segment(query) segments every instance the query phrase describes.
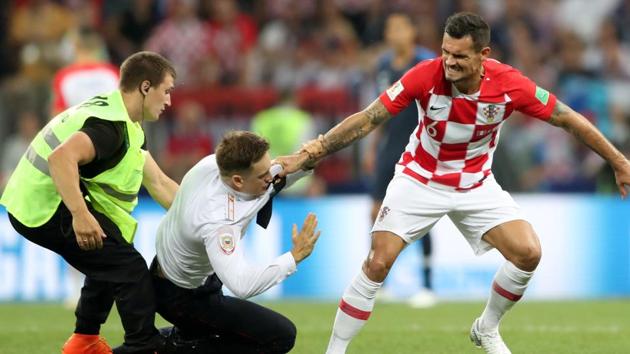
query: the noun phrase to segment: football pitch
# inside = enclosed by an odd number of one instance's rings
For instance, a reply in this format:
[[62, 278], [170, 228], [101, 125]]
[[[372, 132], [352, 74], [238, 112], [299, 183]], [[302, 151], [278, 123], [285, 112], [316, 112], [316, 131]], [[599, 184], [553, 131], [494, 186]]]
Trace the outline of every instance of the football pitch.
[[[621, 300], [566, 302], [524, 302], [515, 307], [502, 322], [502, 335], [514, 353], [558, 354], [594, 353], [601, 354], [630, 353], [630, 299]], [[403, 304], [378, 304], [366, 326], [349, 347], [348, 353], [380, 353], [395, 354], [418, 353], [483, 353], [469, 342], [468, 333], [472, 321], [482, 311], [483, 303], [462, 302], [446, 302], [429, 309], [413, 309]], [[0, 354], [36, 354], [59, 353], [61, 346], [73, 329], [74, 317], [72, 312], [57, 304], [0, 304]], [[298, 329], [298, 337], [293, 353], [324, 353], [336, 310], [335, 303], [303, 302], [292, 301], [265, 303], [294, 321]], [[101, 332], [113, 346], [121, 342], [123, 334], [115, 309]], [[166, 325], [165, 321], [158, 319], [158, 327]]]

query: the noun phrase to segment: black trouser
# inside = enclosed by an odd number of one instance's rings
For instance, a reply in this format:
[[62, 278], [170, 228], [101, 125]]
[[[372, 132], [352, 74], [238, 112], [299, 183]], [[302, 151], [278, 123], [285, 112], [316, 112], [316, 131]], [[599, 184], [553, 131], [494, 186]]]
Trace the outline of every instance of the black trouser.
[[223, 283], [213, 274], [201, 287], [194, 289], [181, 288], [163, 277], [158, 269], [157, 259], [154, 259], [152, 266], [153, 280], [157, 296], [157, 312], [168, 321], [175, 325], [182, 337], [186, 339], [216, 337], [212, 342], [212, 353], [237, 353], [241, 354], [256, 353], [287, 353], [293, 348], [296, 336], [296, 328], [290, 320], [278, 313], [252, 302], [229, 296], [224, 296], [221, 289]]
[[75, 314], [77, 319], [75, 333], [88, 334], [99, 334], [100, 326], [105, 322], [115, 300], [125, 333], [124, 345], [115, 351], [121, 353], [153, 353], [159, 344], [159, 335], [154, 325], [155, 309], [155, 297], [151, 277], [145, 261], [137, 250], [123, 239], [117, 226], [104, 215], [90, 209], [107, 236], [103, 241], [103, 248], [99, 250], [84, 251], [79, 248], [72, 226], [72, 216], [62, 202], [59, 208], [48, 222], [39, 227], [29, 228], [9, 214], [9, 218], [16, 231], [32, 242], [48, 249], [62, 256], [67, 262], [86, 276], [77, 308]]

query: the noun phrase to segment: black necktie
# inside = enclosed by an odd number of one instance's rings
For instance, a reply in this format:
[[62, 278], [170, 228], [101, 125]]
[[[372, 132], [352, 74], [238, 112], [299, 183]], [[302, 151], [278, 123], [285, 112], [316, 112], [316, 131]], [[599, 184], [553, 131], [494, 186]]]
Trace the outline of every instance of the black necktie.
[[267, 203], [261, 208], [257, 214], [257, 221], [256, 219], [257, 224], [266, 229], [269, 224], [272, 214], [272, 203], [273, 197], [281, 191], [285, 187], [286, 183], [286, 177], [275, 177], [272, 183], [273, 187], [273, 191], [271, 192], [270, 197]]

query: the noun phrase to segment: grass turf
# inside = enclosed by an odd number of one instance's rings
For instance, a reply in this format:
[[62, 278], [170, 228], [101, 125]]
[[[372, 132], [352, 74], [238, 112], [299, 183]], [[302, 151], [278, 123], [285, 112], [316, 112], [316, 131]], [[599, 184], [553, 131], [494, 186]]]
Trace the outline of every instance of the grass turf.
[[[565, 353], [600, 353], [613, 354], [630, 353], [630, 300], [563, 302], [525, 302], [515, 307], [504, 320], [500, 332], [514, 353], [560, 354]], [[431, 309], [412, 309], [402, 304], [378, 304], [368, 323], [351, 344], [347, 353], [381, 353], [394, 354], [417, 353], [483, 353], [468, 341], [468, 332], [472, 321], [482, 311], [483, 303], [443, 303]], [[61, 346], [73, 329], [74, 317], [72, 312], [56, 304], [0, 304], [0, 354], [49, 353], [60, 353]], [[294, 321], [298, 329], [298, 337], [293, 353], [324, 353], [337, 306], [332, 303], [286, 302], [265, 304]], [[103, 326], [102, 333], [113, 346], [121, 343], [123, 332], [117, 314], [114, 310], [107, 323]], [[166, 325], [165, 321], [158, 319], [158, 327]]]

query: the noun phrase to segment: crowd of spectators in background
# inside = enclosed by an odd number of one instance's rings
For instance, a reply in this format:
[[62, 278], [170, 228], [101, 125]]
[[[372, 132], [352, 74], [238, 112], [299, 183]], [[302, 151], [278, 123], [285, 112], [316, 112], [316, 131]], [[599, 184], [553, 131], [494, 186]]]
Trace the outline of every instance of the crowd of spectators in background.
[[[627, 157], [630, 150], [630, 47], [630, 0], [601, 0], [596, 2], [575, 0], [298, 0], [142, 0], [120, 1], [88, 0], [0, 0], [0, 129], [2, 178], [7, 175], [38, 126], [50, 119], [52, 79], [56, 71], [73, 61], [72, 34], [86, 27], [98, 31], [105, 45], [101, 55], [115, 65], [130, 54], [140, 50], [155, 50], [170, 59], [176, 67], [178, 76], [172, 107], [155, 127], [147, 127], [148, 146], [168, 174], [178, 180], [198, 159], [214, 150], [212, 145], [228, 129], [251, 129], [254, 115], [279, 103], [285, 92], [291, 92], [294, 105], [310, 116], [311, 137], [324, 130], [376, 98], [374, 71], [377, 59], [383, 50], [383, 24], [388, 13], [399, 10], [411, 14], [418, 29], [418, 43], [439, 53], [444, 20], [455, 11], [472, 11], [480, 14], [492, 25], [492, 57], [514, 66], [592, 121]], [[516, 115], [506, 122], [492, 168], [505, 189], [517, 192], [614, 192], [614, 181], [604, 162], [560, 129], [548, 129], [542, 122]], [[325, 161], [317, 173], [322, 181], [327, 181], [329, 192], [362, 192], [367, 182], [361, 163], [363, 146], [355, 146]]]

